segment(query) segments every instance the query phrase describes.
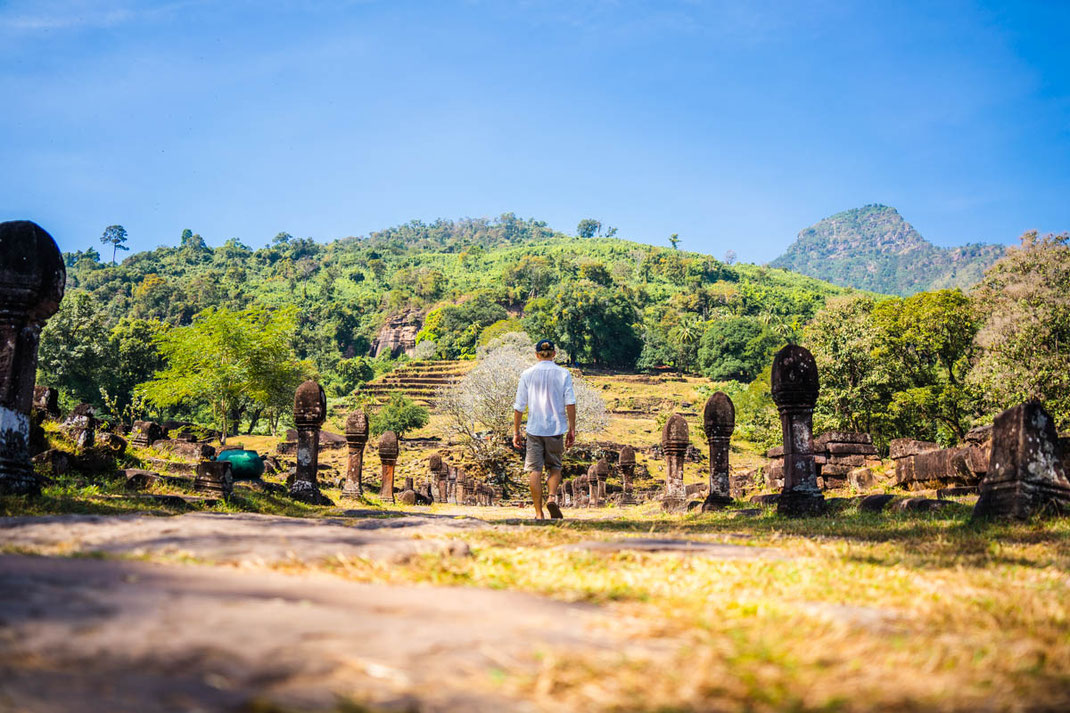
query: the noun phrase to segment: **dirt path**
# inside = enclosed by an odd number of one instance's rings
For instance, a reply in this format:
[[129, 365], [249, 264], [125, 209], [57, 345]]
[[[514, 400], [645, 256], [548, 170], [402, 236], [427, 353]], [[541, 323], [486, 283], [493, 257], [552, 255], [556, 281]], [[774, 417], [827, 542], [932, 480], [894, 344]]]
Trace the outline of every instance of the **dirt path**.
[[342, 696], [390, 710], [471, 711], [531, 710], [494, 684], [500, 670], [534, 671], [535, 654], [552, 650], [596, 650], [621, 644], [606, 629], [605, 617], [596, 607], [562, 603], [523, 594], [472, 589], [401, 587], [360, 584], [321, 574], [288, 575], [272, 571], [80, 558], [56, 558], [10, 555], [0, 557], [0, 710], [45, 712], [60, 711], [126, 712], [248, 710], [251, 701], [269, 702], [294, 709], [331, 710]]

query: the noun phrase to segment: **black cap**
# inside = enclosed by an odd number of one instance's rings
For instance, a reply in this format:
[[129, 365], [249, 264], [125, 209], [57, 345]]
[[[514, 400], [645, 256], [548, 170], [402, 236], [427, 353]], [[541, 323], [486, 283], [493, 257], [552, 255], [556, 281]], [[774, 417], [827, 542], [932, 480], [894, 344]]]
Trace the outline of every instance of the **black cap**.
[[543, 339], [538, 342], [535, 347], [536, 352], [541, 352], [554, 351], [555, 349], [553, 342], [547, 339]]

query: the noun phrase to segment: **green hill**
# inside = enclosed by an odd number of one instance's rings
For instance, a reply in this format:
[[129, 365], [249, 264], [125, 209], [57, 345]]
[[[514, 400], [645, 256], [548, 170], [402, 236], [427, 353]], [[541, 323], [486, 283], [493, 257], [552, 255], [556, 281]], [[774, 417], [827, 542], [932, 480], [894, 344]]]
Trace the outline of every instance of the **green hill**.
[[928, 242], [893, 208], [881, 205], [868, 205], [861, 208], [844, 211], [824, 219], [800, 232], [797, 239], [784, 254], [771, 262], [770, 266], [794, 271], [840, 285], [889, 294], [907, 295], [926, 290], [969, 286], [979, 281], [985, 269], [1001, 257], [1006, 249], [1001, 245], [970, 244], [953, 248], [940, 248]]
[[[129, 333], [151, 335], [155, 329], [189, 324], [196, 314], [211, 307], [240, 310], [256, 306], [296, 309], [297, 329], [294, 347], [336, 395], [346, 392], [356, 380], [369, 378], [366, 362], [370, 354], [414, 353], [414, 337], [426, 342], [418, 358], [467, 358], [490, 335], [523, 328], [533, 335], [552, 337], [569, 359], [583, 365], [646, 369], [664, 366], [695, 372], [704, 353], [716, 350], [715, 335], [706, 348], [699, 342], [715, 325], [742, 324], [749, 339], [736, 350], [754, 354], [743, 366], [728, 372], [744, 379], [768, 349], [810, 320], [828, 297], [848, 290], [808, 277], [762, 266], [724, 263], [710, 256], [605, 237], [580, 238], [556, 232], [541, 222], [506, 214], [495, 219], [416, 221], [365, 236], [345, 238], [325, 244], [280, 233], [270, 245], [254, 250], [233, 239], [214, 249], [192, 231], [184, 231], [177, 244], [133, 254], [116, 266], [102, 260], [94, 249], [67, 254], [68, 292], [61, 315], [42, 337], [47, 351], [57, 352], [56, 368], [69, 366], [62, 358], [78, 340], [126, 340]], [[42, 375], [46, 382], [61, 383], [72, 380], [59, 373]], [[92, 400], [99, 388], [89, 385], [78, 398]], [[148, 367], [130, 367], [144, 378]]]

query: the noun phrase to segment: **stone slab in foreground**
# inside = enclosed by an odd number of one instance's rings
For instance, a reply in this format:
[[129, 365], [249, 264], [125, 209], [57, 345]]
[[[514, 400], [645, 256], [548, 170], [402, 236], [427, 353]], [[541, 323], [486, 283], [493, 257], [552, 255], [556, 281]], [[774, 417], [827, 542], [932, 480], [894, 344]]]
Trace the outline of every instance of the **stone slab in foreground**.
[[308, 519], [250, 514], [198, 513], [165, 517], [150, 515], [70, 515], [8, 518], [0, 522], [0, 540], [10, 549], [48, 554], [102, 554], [122, 556], [146, 556], [190, 557], [216, 563], [262, 565], [284, 562], [311, 563], [338, 556], [361, 558], [398, 563], [423, 554], [468, 555], [467, 543], [442, 536], [487, 525], [476, 519], [422, 515], [399, 517]]
[[530, 704], [507, 696], [493, 684], [498, 670], [535, 672], [537, 653], [624, 649], [628, 643], [615, 640], [605, 615], [595, 606], [556, 602], [530, 595], [490, 590], [369, 585], [321, 574], [290, 575], [271, 571], [111, 560], [0, 555], [0, 709], [58, 713], [285, 710], [332, 711], [345, 699], [373, 705], [374, 709], [430, 712], [530, 710]]

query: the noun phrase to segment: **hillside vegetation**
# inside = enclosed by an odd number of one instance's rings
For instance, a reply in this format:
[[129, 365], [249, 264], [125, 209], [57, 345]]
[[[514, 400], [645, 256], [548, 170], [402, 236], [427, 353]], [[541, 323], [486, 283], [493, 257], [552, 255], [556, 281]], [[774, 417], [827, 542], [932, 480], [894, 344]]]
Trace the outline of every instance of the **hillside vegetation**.
[[[131, 255], [113, 265], [92, 249], [67, 254], [68, 296], [43, 335], [41, 381], [61, 388], [67, 404], [82, 400], [102, 405], [101, 388], [129, 403], [135, 387], [163, 367], [151, 345], [161, 331], [188, 325], [211, 308], [245, 313], [262, 325], [267, 318], [261, 310], [293, 317], [293, 350], [309, 374], [321, 379], [331, 395], [342, 396], [390, 365], [367, 357], [376, 334], [390, 318], [408, 313], [420, 329], [421, 357], [466, 358], [474, 355], [478, 344], [497, 334], [520, 329], [556, 340], [562, 353], [575, 363], [616, 368], [674, 367], [694, 371], [700, 364], [748, 380], [763, 366], [769, 347], [780, 343], [821, 308], [828, 297], [848, 290], [789, 272], [751, 265], [728, 265], [709, 256], [606, 237], [579, 238], [555, 232], [544, 223], [507, 214], [493, 220], [414, 222], [378, 232], [323, 244], [281, 233], [266, 247], [254, 250], [233, 239], [214, 249], [193, 231], [184, 231], [177, 244]], [[702, 345], [710, 326], [721, 322], [741, 326], [740, 358], [721, 361], [717, 355], [720, 343]], [[104, 362], [118, 367], [101, 374]]]
[[1003, 255], [1005, 248], [999, 245], [972, 244], [951, 248], [937, 247], [923, 238], [894, 208], [881, 205], [868, 205], [861, 208], [844, 211], [824, 219], [800, 232], [797, 239], [785, 253], [769, 264], [774, 267], [790, 270], [841, 285], [888, 294], [909, 295], [920, 291], [970, 286], [980, 281], [985, 270]]

